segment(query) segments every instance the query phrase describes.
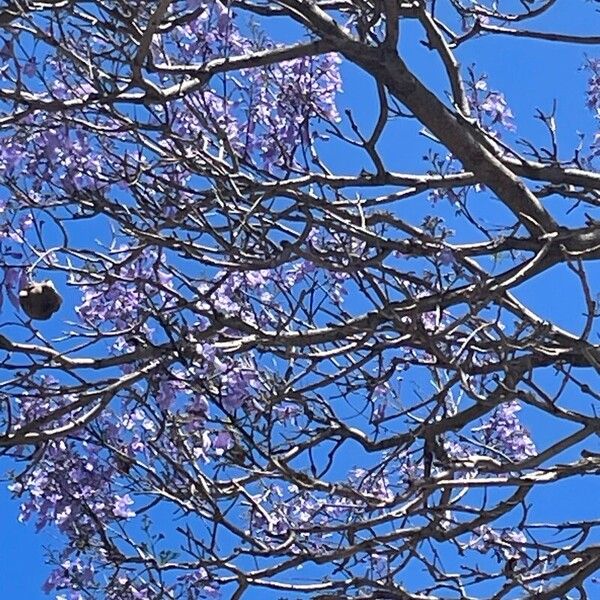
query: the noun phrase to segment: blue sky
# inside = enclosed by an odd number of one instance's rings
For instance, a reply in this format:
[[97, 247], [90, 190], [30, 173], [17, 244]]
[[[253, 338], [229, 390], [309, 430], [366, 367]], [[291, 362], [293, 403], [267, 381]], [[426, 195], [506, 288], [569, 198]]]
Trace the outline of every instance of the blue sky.
[[[545, 142], [543, 128], [533, 117], [537, 108], [548, 111], [556, 99], [558, 130], [563, 149], [562, 158], [569, 158], [578, 141], [577, 132], [591, 133], [594, 122], [584, 103], [586, 75], [581, 69], [587, 54], [594, 56], [594, 47], [501, 37], [490, 38], [468, 43], [457, 53], [464, 66], [475, 63], [478, 72], [488, 74], [489, 87], [504, 93], [515, 115], [517, 135], [538, 143]], [[10, 500], [8, 492], [2, 487], [0, 497], [0, 596], [17, 600], [42, 600], [46, 597], [40, 589], [49, 569], [45, 564], [43, 547], [57, 543], [58, 535], [48, 529], [36, 535], [32, 525], [23, 525], [17, 522], [18, 504]], [[582, 324], [583, 299], [573, 276], [559, 268], [529, 282], [517, 291], [516, 295], [540, 314], [573, 331], [578, 331]], [[559, 0], [539, 24], [539, 28], [564, 32], [597, 34], [600, 29], [600, 16], [591, 4], [582, 0]], [[380, 148], [393, 167], [403, 171], [424, 172], [428, 166], [422, 159], [423, 150], [432, 144], [423, 137], [416, 145], [414, 135], [408, 136], [407, 126], [401, 123], [383, 138]], [[402, 29], [401, 48], [403, 55], [422, 80], [437, 89], [443, 84], [438, 63], [426, 50], [417, 44], [422, 35], [414, 23]], [[340, 98], [342, 107], [351, 106], [360, 123], [367, 124], [375, 118], [372, 86], [366, 86], [364, 76], [354, 68], [343, 67], [344, 92]], [[558, 486], [552, 505], [539, 507], [540, 515], [572, 514], [573, 518], [590, 516], [594, 509], [585, 493], [577, 494], [578, 486], [571, 481], [569, 485]], [[357, 158], [325, 151], [338, 171], [354, 169]], [[402, 206], [407, 216], [430, 212], [431, 206], [421, 197]], [[593, 291], [600, 291], [600, 270], [597, 265], [587, 265]], [[561, 222], [570, 222], [563, 212], [567, 205], [557, 201], [550, 205]], [[493, 219], [495, 206], [488, 202], [481, 207], [482, 214]], [[281, 39], [289, 39], [290, 29], [282, 26], [281, 30], [272, 32]], [[452, 219], [452, 210], [440, 207]], [[545, 431], [549, 440], [554, 432]]]

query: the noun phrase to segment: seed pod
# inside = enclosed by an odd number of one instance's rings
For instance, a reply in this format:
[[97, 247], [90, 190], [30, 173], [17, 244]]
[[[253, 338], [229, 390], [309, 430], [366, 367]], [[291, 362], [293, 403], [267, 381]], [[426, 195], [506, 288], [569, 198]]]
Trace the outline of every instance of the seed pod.
[[40, 320], [48, 320], [60, 307], [62, 303], [62, 298], [51, 281], [47, 280], [42, 282], [31, 282], [25, 288], [20, 291], [19, 296], [20, 305], [23, 310], [31, 319]]

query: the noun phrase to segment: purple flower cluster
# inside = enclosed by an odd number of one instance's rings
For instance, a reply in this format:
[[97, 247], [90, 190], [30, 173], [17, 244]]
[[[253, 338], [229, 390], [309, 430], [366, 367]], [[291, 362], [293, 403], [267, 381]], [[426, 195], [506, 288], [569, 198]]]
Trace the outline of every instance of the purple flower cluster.
[[600, 59], [591, 59], [587, 62], [586, 67], [589, 73], [587, 95], [587, 105], [590, 110], [594, 111], [600, 119]]
[[[5, 137], [0, 152], [0, 172], [6, 177], [19, 179], [26, 182], [38, 204], [44, 204], [44, 198], [57, 189], [62, 189], [68, 195], [84, 189], [102, 187], [103, 171], [103, 163], [102, 150], [95, 138], [78, 126], [68, 127], [56, 120], [55, 116], [34, 112], [26, 118], [14, 135]], [[105, 151], [112, 142], [109, 137], [103, 145]]]
[[[186, 98], [186, 103], [195, 105], [197, 110], [192, 111], [175, 103], [173, 130], [180, 136], [197, 144], [200, 139], [205, 146], [220, 147], [219, 136], [225, 134], [231, 147], [244, 160], [253, 161], [271, 171], [292, 165], [296, 149], [312, 141], [309, 123], [316, 118], [332, 121], [339, 119], [335, 101], [337, 93], [341, 90], [341, 81], [338, 70], [339, 58], [334, 54], [318, 57], [305, 57], [259, 68], [242, 70], [243, 86], [234, 78], [223, 78], [217, 87], [193, 93]], [[231, 10], [219, 1], [206, 2], [206, 7], [194, 21], [175, 29], [171, 37], [156, 37], [153, 47], [154, 60], [159, 64], [181, 63], [185, 64], [205, 62], [213, 58], [237, 56], [278, 47], [270, 42], [263, 40], [259, 43], [243, 35], [233, 18]], [[207, 119], [200, 118], [199, 114], [208, 115]], [[165, 82], [169, 79], [164, 73], [162, 78]], [[215, 126], [220, 133], [214, 136]]]
[[496, 408], [487, 422], [472, 430], [479, 433], [481, 442], [485, 444], [492, 452], [499, 452], [513, 461], [524, 460], [537, 454], [536, 448], [529, 433], [521, 423], [516, 413], [520, 411], [521, 407], [517, 401], [512, 401], [503, 404]]
[[488, 526], [481, 526], [475, 531], [472, 538], [464, 547], [475, 549], [482, 553], [486, 553], [490, 552], [500, 561], [518, 560], [523, 561], [527, 560], [526, 550], [527, 538], [522, 531], [511, 529], [505, 529], [499, 530], [493, 529]]
[[323, 494], [301, 491], [294, 485], [284, 488], [275, 483], [262, 493], [255, 496], [256, 507], [249, 511], [250, 522], [249, 529], [254, 535], [258, 535], [275, 548], [293, 532], [295, 540], [296, 552], [300, 552], [302, 548], [325, 549], [329, 544], [336, 545], [335, 536], [324, 531], [325, 527], [348, 521], [360, 504], [344, 498], [331, 498]]
[[498, 135], [497, 126], [509, 131], [515, 131], [514, 116], [504, 96], [501, 92], [489, 89], [486, 75], [476, 76], [473, 69], [469, 69], [469, 77], [466, 82], [467, 95], [471, 109], [477, 118], [480, 125], [491, 134]]
[[[82, 300], [76, 310], [84, 323], [102, 326], [112, 325], [118, 330], [125, 330], [151, 310], [152, 306], [147, 303], [152, 300], [162, 306], [168, 301], [164, 291], [169, 289], [171, 277], [163, 270], [158, 252], [155, 248], [148, 247], [140, 254], [124, 248], [116, 250], [115, 254], [120, 263], [109, 283], [104, 282], [97, 284], [92, 282], [81, 284]], [[146, 323], [140, 323], [140, 327], [149, 335], [150, 329]]]
[[[74, 583], [82, 589], [87, 587], [94, 583], [95, 575], [95, 570], [93, 565], [90, 560], [85, 561], [80, 557], [63, 560], [59, 566], [54, 569], [46, 580], [42, 588], [44, 592], [49, 593], [55, 590], [67, 587], [73, 588]], [[73, 590], [67, 595], [62, 597], [68, 600], [84, 600], [85, 596], [80, 592]], [[61, 596], [56, 597], [61, 599]]]
[[9, 489], [15, 494], [21, 496], [25, 491], [28, 497], [21, 505], [20, 520], [25, 521], [36, 515], [36, 528], [40, 530], [50, 524], [58, 526], [59, 530], [68, 535], [80, 535], [83, 530], [95, 530], [93, 515], [105, 523], [135, 516], [135, 512], [130, 508], [133, 502], [129, 495], [121, 491], [115, 484], [113, 479], [116, 472], [91, 443], [87, 442], [77, 446], [72, 442], [63, 440], [50, 443], [44, 454], [44, 458], [19, 481], [11, 484]]
[[[151, 599], [156, 597], [156, 587], [127, 572], [116, 572], [109, 585], [100, 582], [106, 578], [101, 573], [106, 567], [102, 555], [98, 556], [93, 543], [102, 529], [118, 523], [122, 526], [136, 516], [136, 496], [144, 496], [144, 485], [138, 493], [131, 470], [137, 459], [143, 462], [156, 460], [158, 455], [169, 456], [183, 468], [191, 462], [208, 463], [213, 457], [216, 461], [231, 447], [231, 435], [223, 430], [211, 432], [205, 427], [209, 411], [207, 401], [199, 395], [192, 396], [189, 390], [183, 390], [184, 401], [177, 397], [177, 410], [169, 413], [167, 435], [158, 436], [158, 425], [152, 411], [126, 401], [101, 415], [96, 433], [82, 430], [78, 440], [62, 440], [49, 443], [34, 467], [17, 477], [9, 487], [14, 495], [22, 498], [20, 521], [27, 521], [35, 517], [37, 530], [53, 525], [70, 541], [60, 556], [60, 565], [51, 573], [44, 586], [45, 591], [64, 590], [64, 598], [83, 598], [92, 590], [102, 590], [102, 598]], [[193, 581], [188, 571], [174, 579], [171, 589], [198, 599], [218, 597], [218, 588], [205, 571], [199, 572]], [[24, 422], [49, 411], [48, 401], [39, 397], [26, 397], [22, 402], [21, 416]], [[112, 451], [101, 450], [97, 442], [97, 431]], [[170, 488], [175, 491], [180, 482], [174, 478]], [[185, 426], [174, 427], [177, 419], [184, 420]], [[45, 380], [45, 388], [52, 382]]]
[[[215, 76], [208, 85], [187, 94], [185, 100], [174, 97], [167, 106], [148, 104], [149, 110], [137, 115], [141, 123], [146, 119], [149, 127], [167, 131], [168, 135], [154, 134], [146, 145], [121, 125], [131, 117], [126, 110], [122, 115], [113, 104], [110, 110], [95, 100], [116, 90], [72, 64], [67, 53], [57, 53], [51, 46], [39, 51], [44, 60], [45, 85], [37, 94], [41, 100], [73, 102], [73, 108], [65, 108], [60, 116], [40, 110], [28, 111], [14, 128], [6, 128], [0, 139], [0, 173], [17, 181], [37, 204], [43, 205], [59, 191], [68, 196], [92, 189], [106, 193], [148, 178], [132, 164], [153, 165], [154, 173], [163, 173], [175, 182], [184, 183], [191, 175], [190, 167], [163, 160], [161, 148], [179, 154], [183, 146], [188, 158], [194, 155], [202, 165], [207, 152], [216, 157], [233, 150], [235, 157], [229, 158], [272, 172], [295, 165], [295, 154], [319, 135], [314, 126], [318, 120], [337, 121], [336, 97], [341, 89], [337, 55], [305, 57], [271, 65], [242, 70], [243, 86], [237, 76]], [[232, 9], [219, 1], [210, 0], [194, 20], [154, 36], [151, 49], [160, 82], [166, 89], [184, 83], [188, 78], [169, 68], [171, 64], [202, 65], [214, 59], [238, 56], [278, 48], [253, 26], [251, 36], [244, 35], [233, 17]], [[135, 53], [135, 48], [128, 37], [113, 31], [114, 40], [91, 34], [74, 20], [73, 28], [66, 24], [64, 44], [77, 55], [84, 53], [101, 72], [108, 66], [99, 59], [113, 52]], [[35, 57], [22, 58], [25, 66], [18, 66], [12, 43], [5, 39], [2, 51], [9, 61], [5, 68], [13, 79], [23, 68], [29, 78], [35, 74], [40, 60]], [[119, 159], [107, 162], [107, 155]]]
[[[340, 541], [336, 533], [327, 531], [328, 527], [333, 527], [344, 523], [357, 522], [371, 514], [373, 510], [372, 503], [392, 502], [395, 496], [390, 479], [385, 472], [371, 473], [361, 468], [353, 468], [347, 478], [347, 488], [356, 492], [353, 498], [345, 494], [330, 494], [301, 490], [295, 485], [284, 487], [276, 483], [254, 497], [254, 508], [249, 512], [250, 520], [250, 531], [261, 536], [274, 546], [284, 541], [287, 536], [293, 534], [298, 550], [308, 547], [316, 549], [333, 549]], [[399, 471], [394, 474], [394, 480], [402, 479], [403, 473]], [[395, 470], [390, 466], [390, 473]]]
[[587, 107], [593, 112], [598, 124], [598, 131], [595, 132], [591, 147], [591, 156], [596, 157], [600, 156], [600, 59], [590, 59], [585, 66], [589, 73], [587, 95]]

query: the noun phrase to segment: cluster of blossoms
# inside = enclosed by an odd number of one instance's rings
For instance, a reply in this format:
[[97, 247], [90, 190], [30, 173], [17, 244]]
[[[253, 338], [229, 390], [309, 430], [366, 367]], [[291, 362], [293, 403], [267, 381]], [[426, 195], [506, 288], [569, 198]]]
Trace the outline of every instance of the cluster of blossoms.
[[27, 234], [34, 225], [33, 214], [28, 210], [22, 211], [14, 209], [10, 202], [0, 201], [0, 255], [4, 258], [5, 262], [0, 283], [0, 309], [3, 305], [4, 300], [6, 296], [15, 308], [19, 308], [19, 292], [26, 284], [28, 280], [28, 273], [21, 267], [26, 251], [24, 244]]
[[[295, 485], [283, 486], [276, 483], [254, 496], [250, 516], [250, 531], [275, 548], [289, 537], [293, 538], [294, 551], [299, 553], [308, 548], [317, 551], [334, 551], [340, 542], [340, 535], [345, 535], [342, 525], [358, 524], [372, 517], [377, 511], [372, 504], [392, 502], [394, 498], [391, 480], [384, 474], [372, 474], [361, 468], [353, 468], [347, 478], [345, 491], [332, 494], [302, 490]], [[394, 487], [400, 485], [396, 474]]]
[[154, 302], [163, 310], [168, 302], [165, 292], [169, 291], [171, 284], [171, 277], [164, 269], [164, 258], [160, 257], [157, 248], [147, 248], [141, 253], [134, 253], [126, 247], [113, 248], [114, 264], [113, 272], [110, 283], [102, 280], [98, 283], [91, 282], [81, 285], [82, 299], [76, 310], [84, 323], [96, 325], [110, 325], [117, 330], [126, 330], [136, 321], [141, 320], [140, 327], [148, 329], [144, 313], [151, 313], [153, 307], [147, 303]]
[[[319, 135], [312, 125], [315, 119], [338, 120], [335, 98], [342, 88], [338, 68], [339, 58], [333, 54], [320, 57], [304, 57], [268, 66], [242, 70], [243, 87], [235, 77], [222, 76], [212, 87], [205, 86], [187, 95], [185, 100], [173, 99], [166, 110], [162, 104], [152, 105], [139, 116], [149, 129], [168, 130], [168, 136], [155, 135], [158, 148], [177, 152], [183, 144], [190, 156], [201, 157], [208, 149], [216, 155], [233, 149], [234, 159], [272, 171], [293, 166], [296, 151]], [[4, 176], [20, 182], [34, 206], [43, 206], [58, 190], [68, 195], [93, 190], [108, 192], [114, 183], [123, 187], [142, 172], [138, 167], [160, 164], [160, 172], [181, 183], [190, 177], [189, 170], [156, 157], [155, 145], [144, 143], [145, 149], [140, 153], [140, 139], [119, 127], [125, 116], [114, 110], [106, 112], [96, 100], [117, 90], [101, 90], [102, 80], [92, 79], [63, 55], [54, 55], [51, 49], [44, 49], [45, 74], [51, 75], [45, 90], [36, 91], [41, 100], [57, 100], [75, 103], [59, 116], [39, 110], [32, 110], [20, 120], [18, 129], [3, 134], [0, 152], [0, 170]], [[193, 21], [154, 37], [151, 50], [158, 69], [159, 79], [165, 86], [182, 84], [181, 76], [169, 69], [170, 64], [201, 64], [215, 58], [232, 57], [278, 47], [260, 36], [254, 40], [243, 35], [234, 22], [231, 9], [217, 1], [208, 3]], [[96, 58], [115, 49], [101, 36], [77, 32], [77, 50]], [[15, 85], [10, 75], [22, 59], [11, 44], [5, 46], [6, 66], [3, 70], [7, 83]], [[121, 40], [123, 51], [135, 51], [126, 36]], [[116, 158], [115, 166], [106, 160], [107, 155]], [[89, 121], [93, 126], [87, 128], [83, 121]], [[173, 134], [179, 142], [173, 145]]]
[[586, 65], [589, 72], [587, 96], [587, 105], [589, 109], [595, 112], [596, 116], [600, 117], [600, 59], [590, 59]]
[[492, 135], [498, 135], [498, 126], [506, 130], [511, 131], [515, 131], [514, 116], [502, 92], [489, 89], [486, 75], [477, 76], [472, 69], [469, 69], [469, 77], [466, 81], [466, 89], [469, 102], [472, 111], [478, 122], [482, 128]]
[[522, 531], [511, 529], [497, 530], [493, 529], [488, 526], [482, 526], [475, 531], [472, 539], [463, 547], [475, 549], [482, 553], [486, 553], [490, 552], [501, 562], [513, 560], [526, 561], [527, 557], [526, 551], [527, 537]]
[[[243, 86], [234, 78], [223, 77], [216, 89], [204, 89], [186, 96], [186, 105], [174, 103], [174, 118], [172, 129], [180, 139], [192, 142], [194, 146], [209, 147], [212, 143], [219, 147], [224, 136], [238, 157], [247, 162], [256, 161], [261, 167], [270, 171], [293, 166], [294, 153], [298, 148], [311, 142], [315, 131], [311, 132], [310, 124], [316, 117], [331, 121], [339, 120], [335, 97], [342, 88], [338, 70], [339, 57], [331, 54], [316, 58], [304, 57], [267, 66], [263, 68], [242, 69]], [[171, 36], [155, 36], [152, 45], [153, 59], [162, 70], [162, 81], [168, 81], [169, 64], [177, 63], [190, 64], [222, 57], [232, 57], [278, 48], [275, 44], [265, 39], [252, 39], [243, 35], [233, 19], [232, 9], [219, 2], [210, 2], [194, 21], [183, 26], [175, 28]], [[215, 129], [219, 132], [216, 139], [207, 132]]]
[[245, 323], [256, 326], [276, 328], [287, 320], [286, 311], [281, 300], [281, 296], [303, 289], [306, 285], [316, 284], [321, 291], [322, 299], [338, 306], [342, 304], [347, 293], [350, 276], [348, 266], [355, 262], [354, 266], [364, 258], [364, 243], [349, 236], [340, 236], [323, 230], [313, 229], [307, 237], [306, 243], [308, 252], [314, 255], [315, 259], [300, 257], [282, 267], [252, 271], [222, 271], [215, 274], [214, 280], [219, 283], [200, 283], [199, 288], [199, 295], [204, 298], [198, 305], [200, 310], [215, 311], [224, 315], [240, 317]]
[[[181, 418], [186, 425], [176, 431], [179, 440], [167, 435], [159, 436], [159, 422], [151, 409], [127, 400], [102, 414], [93, 427], [81, 431], [76, 439], [64, 439], [48, 443], [43, 455], [33, 467], [17, 477], [9, 488], [15, 495], [22, 498], [20, 520], [25, 521], [35, 518], [36, 528], [40, 530], [48, 526], [55, 526], [70, 541], [56, 559], [60, 564], [50, 575], [44, 586], [44, 591], [65, 590], [65, 596], [59, 594], [56, 598], [83, 598], [93, 589], [103, 590], [106, 598], [129, 598], [137, 600], [156, 598], [156, 584], [144, 583], [143, 572], [134, 577], [128, 569], [115, 574], [106, 586], [102, 557], [94, 550], [100, 529], [113, 526], [122, 528], [137, 515], [137, 506], [144, 503], [146, 488], [133, 476], [137, 465], [155, 461], [160, 454], [169, 456], [183, 466], [191, 460], [206, 464], [220, 456], [228, 447], [228, 441], [221, 432], [207, 430], [205, 426], [209, 413], [208, 403], [202, 397], [183, 390], [186, 401], [179, 401], [179, 409], [168, 413], [171, 421]], [[201, 577], [197, 572], [194, 582], [188, 581], [192, 574], [186, 572], [171, 583], [172, 589], [183, 586], [195, 598], [214, 598], [218, 587], [206, 571]], [[60, 398], [51, 407], [47, 395], [42, 398], [26, 397], [21, 401], [23, 423], [65, 404], [74, 398]], [[170, 486], [173, 493], [181, 483], [175, 478]], [[39, 385], [50, 388], [50, 381], [47, 377]]]
[[153, 582], [146, 582], [143, 577], [133, 576], [125, 571], [111, 578], [108, 582], [104, 582], [91, 561], [77, 557], [63, 559], [50, 575], [43, 586], [43, 591], [49, 593], [57, 589], [69, 589], [69, 591], [55, 595], [55, 600], [86, 600], [90, 594], [97, 590], [101, 590], [103, 599], [110, 600], [154, 600], [162, 594], [168, 594], [172, 597], [182, 594], [193, 600], [217, 600], [221, 597], [218, 586], [211, 582], [205, 569], [201, 566], [192, 573], [180, 577], [171, 585], [157, 585]]
[[102, 188], [106, 186], [106, 178], [102, 172], [103, 159], [102, 151], [114, 151], [114, 140], [109, 137], [103, 139], [102, 144], [80, 125], [61, 122], [57, 117], [38, 111], [34, 111], [24, 119], [15, 135], [4, 135], [2, 147], [0, 151], [0, 170], [5, 178], [25, 183], [32, 207], [43, 206], [58, 189], [70, 194], [88, 188]]
[[57, 525], [62, 532], [67, 533], [75, 528], [80, 532], [86, 529], [94, 529], [93, 518], [98, 518], [108, 523], [116, 519], [134, 517], [135, 513], [130, 507], [134, 503], [129, 495], [114, 488], [112, 484], [116, 470], [110, 467], [102, 456], [88, 443], [84, 443], [76, 449], [72, 442], [60, 441], [49, 446], [42, 462], [26, 475], [23, 482], [16, 482], [10, 486], [11, 491], [20, 496], [26, 490], [29, 498], [21, 506], [21, 520], [26, 521], [36, 513], [36, 526], [39, 531], [50, 523]]
[[524, 460], [537, 454], [535, 446], [528, 431], [524, 428], [516, 414], [521, 408], [517, 401], [512, 401], [503, 404], [496, 408], [487, 422], [481, 426], [474, 429], [481, 436], [481, 440], [491, 453], [498, 452], [514, 461]]
[[597, 122], [599, 131], [594, 134], [594, 138], [591, 145], [592, 157], [596, 157], [600, 156], [600, 59], [589, 59], [586, 66], [589, 73], [587, 95], [587, 107], [593, 112]]

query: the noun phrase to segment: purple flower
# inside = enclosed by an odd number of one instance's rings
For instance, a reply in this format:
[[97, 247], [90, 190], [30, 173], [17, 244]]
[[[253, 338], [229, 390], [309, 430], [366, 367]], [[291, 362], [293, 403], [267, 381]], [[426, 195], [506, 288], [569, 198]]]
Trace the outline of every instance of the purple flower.
[[476, 432], [481, 432], [482, 442], [491, 448], [504, 454], [512, 460], [519, 461], [536, 455], [537, 451], [528, 431], [521, 424], [516, 414], [521, 408], [517, 401], [512, 401], [501, 405], [495, 409], [490, 418], [483, 426], [472, 429]]
[[514, 121], [513, 120], [514, 116], [503, 95], [498, 92], [491, 92], [483, 102], [479, 106], [479, 108], [492, 118], [492, 123], [500, 123], [507, 129], [511, 131], [515, 129]]
[[592, 110], [596, 110], [600, 109], [600, 59], [589, 59], [586, 65], [586, 68], [590, 74], [588, 80], [588, 87], [586, 95], [587, 97], [587, 105]]
[[136, 513], [132, 510], [129, 507], [135, 503], [127, 493], [123, 496], [115, 496], [114, 501], [113, 507], [112, 511], [115, 516], [123, 518], [130, 518], [135, 517]]
[[454, 265], [456, 261], [453, 253], [450, 249], [444, 248], [438, 255], [441, 264], [448, 266]]
[[275, 418], [285, 422], [286, 421], [291, 420], [293, 421], [296, 417], [300, 415], [302, 411], [299, 406], [289, 403], [283, 403], [273, 408], [273, 413]]
[[223, 405], [227, 410], [232, 411], [241, 407], [250, 394], [251, 390], [257, 391], [262, 387], [256, 373], [246, 368], [236, 366], [222, 376], [222, 383], [224, 384]]
[[215, 453], [219, 456], [223, 455], [226, 450], [230, 449], [233, 445], [233, 436], [227, 431], [222, 430], [218, 432], [213, 442], [213, 448], [215, 449]]
[[523, 532], [511, 529], [495, 530], [485, 525], [480, 527], [475, 531], [471, 540], [465, 547], [476, 549], [483, 553], [492, 551], [498, 560], [508, 560], [515, 559], [526, 560], [526, 556], [524, 544], [527, 544], [527, 539]]

